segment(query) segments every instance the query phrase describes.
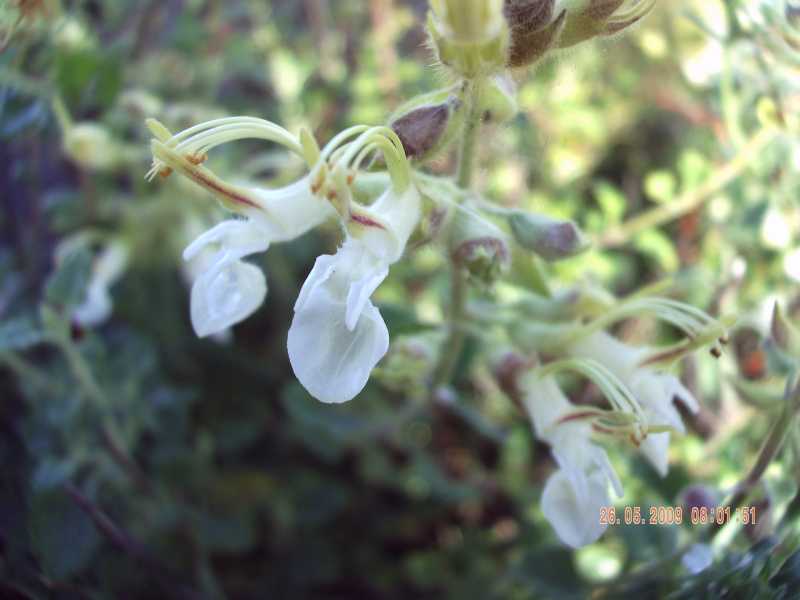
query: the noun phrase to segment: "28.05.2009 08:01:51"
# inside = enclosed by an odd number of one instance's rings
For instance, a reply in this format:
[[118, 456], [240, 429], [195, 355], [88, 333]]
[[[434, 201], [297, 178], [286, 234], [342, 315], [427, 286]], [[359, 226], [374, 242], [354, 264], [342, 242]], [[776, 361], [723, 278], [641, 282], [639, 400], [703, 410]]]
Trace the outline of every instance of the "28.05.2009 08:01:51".
[[[613, 506], [601, 507], [599, 516], [601, 525], [679, 525], [683, 524], [687, 512], [682, 506], [651, 506], [647, 508], [647, 517], [643, 514], [641, 506], [625, 506], [623, 510], [619, 511]], [[744, 507], [733, 509], [729, 506], [723, 507], [692, 507], [689, 513], [689, 522], [693, 525], [703, 525], [715, 523], [720, 526], [729, 523], [733, 518], [735, 522], [745, 525], [756, 523], [756, 507]]]

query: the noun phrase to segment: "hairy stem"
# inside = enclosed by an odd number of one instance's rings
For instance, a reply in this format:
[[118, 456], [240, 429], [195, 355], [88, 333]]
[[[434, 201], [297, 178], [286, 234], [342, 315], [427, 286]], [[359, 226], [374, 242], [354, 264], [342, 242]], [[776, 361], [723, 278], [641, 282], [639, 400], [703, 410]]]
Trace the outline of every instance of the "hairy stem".
[[[439, 361], [434, 373], [433, 383], [436, 388], [449, 383], [452, 377], [464, 344], [465, 334], [462, 323], [464, 317], [467, 292], [466, 275], [463, 268], [451, 258], [450, 268], [451, 272], [450, 301], [448, 320], [448, 335], [441, 352]], [[480, 108], [478, 104], [479, 82], [470, 80], [465, 94], [467, 106], [467, 120], [465, 124], [460, 146], [458, 168], [456, 178], [457, 185], [466, 191], [472, 187], [476, 157], [477, 141], [481, 120]]]

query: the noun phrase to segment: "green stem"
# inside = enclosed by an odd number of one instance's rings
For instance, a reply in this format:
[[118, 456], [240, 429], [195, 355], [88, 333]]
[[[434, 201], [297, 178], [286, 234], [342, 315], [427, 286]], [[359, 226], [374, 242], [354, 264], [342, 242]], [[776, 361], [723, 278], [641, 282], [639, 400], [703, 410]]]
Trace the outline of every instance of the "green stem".
[[[800, 381], [792, 377], [787, 389], [783, 410], [774, 422], [754, 464], [747, 475], [738, 485], [733, 495], [725, 504], [733, 510], [744, 504], [750, 495], [760, 482], [767, 469], [782, 449], [790, 431], [796, 423], [796, 418], [800, 410]], [[710, 535], [711, 539], [721, 530], [722, 526], [716, 526], [711, 529]]]
[[[467, 287], [466, 275], [464, 268], [451, 259], [450, 269], [451, 273], [450, 300], [447, 338], [443, 346], [433, 379], [434, 388], [447, 384], [451, 380], [465, 341], [465, 334], [462, 324], [466, 307]], [[462, 189], [467, 190], [471, 188], [473, 183], [478, 135], [480, 129], [481, 117], [478, 101], [480, 82], [470, 80], [465, 91], [465, 100], [467, 104], [467, 119], [465, 124], [460, 147], [456, 183]]]

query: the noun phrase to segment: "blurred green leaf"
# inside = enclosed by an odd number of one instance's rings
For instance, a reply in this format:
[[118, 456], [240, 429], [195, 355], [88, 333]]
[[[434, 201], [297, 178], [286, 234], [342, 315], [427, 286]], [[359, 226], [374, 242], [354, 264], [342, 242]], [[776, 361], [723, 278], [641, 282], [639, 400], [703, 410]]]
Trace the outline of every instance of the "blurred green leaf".
[[45, 296], [46, 300], [53, 306], [61, 310], [67, 310], [79, 304], [84, 300], [92, 266], [92, 255], [86, 246], [81, 246], [67, 254], [47, 281]]
[[35, 495], [32, 502], [29, 525], [34, 552], [40, 561], [41, 567], [46, 576], [60, 582], [78, 572], [90, 564], [91, 559], [100, 542], [97, 532], [90, 518], [60, 489], [51, 492]]
[[43, 337], [43, 333], [38, 324], [31, 316], [24, 316], [8, 320], [0, 323], [0, 351], [9, 350], [24, 350], [36, 345], [42, 341]]

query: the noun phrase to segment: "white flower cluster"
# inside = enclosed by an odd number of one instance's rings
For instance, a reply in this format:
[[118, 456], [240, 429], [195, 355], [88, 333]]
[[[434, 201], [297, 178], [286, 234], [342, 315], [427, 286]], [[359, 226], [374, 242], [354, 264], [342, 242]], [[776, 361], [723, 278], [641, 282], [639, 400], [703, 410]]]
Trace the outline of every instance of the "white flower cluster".
[[[669, 462], [668, 452], [671, 433], [686, 432], [675, 401], [680, 401], [690, 412], [697, 413], [700, 404], [676, 376], [665, 371], [666, 366], [696, 347], [717, 338], [724, 344], [724, 326], [693, 307], [666, 299], [653, 297], [623, 302], [592, 324], [576, 327], [561, 349], [562, 358], [546, 365], [529, 368], [517, 378], [516, 388], [531, 420], [537, 437], [549, 445], [558, 469], [547, 481], [542, 498], [542, 510], [562, 541], [572, 547], [577, 548], [596, 541], [608, 526], [600, 520], [600, 508], [612, 505], [609, 489], [621, 498], [624, 489], [604, 450], [597, 442], [601, 439], [629, 440], [640, 450], [660, 476], [666, 476]], [[605, 332], [603, 327], [614, 321], [638, 313], [652, 314], [686, 331], [687, 340], [664, 350], [630, 346]], [[596, 384], [611, 405], [611, 410], [571, 404], [553, 376], [556, 371], [576, 371]], [[715, 346], [711, 352], [716, 355], [720, 350]]]
[[[399, 139], [388, 127], [353, 127], [337, 135], [321, 150], [307, 131], [297, 136], [270, 122], [245, 116], [210, 121], [173, 135], [155, 120], [148, 123], [156, 138], [152, 143], [154, 163], [148, 178], [177, 171], [213, 193], [228, 208], [242, 217], [225, 221], [199, 236], [183, 253], [188, 262], [202, 254], [210, 256], [203, 271], [193, 284], [191, 295], [191, 321], [198, 336], [216, 335], [251, 315], [262, 303], [267, 293], [267, 281], [261, 269], [242, 260], [249, 255], [266, 251], [271, 243], [289, 241], [332, 218], [339, 218], [345, 238], [336, 254], [319, 256], [297, 299], [287, 345], [291, 365], [300, 383], [321, 402], [338, 403], [350, 400], [364, 388], [373, 368], [389, 349], [389, 331], [370, 297], [387, 276], [390, 266], [401, 258], [407, 241], [420, 219], [421, 197], [411, 178], [411, 169]], [[253, 137], [276, 142], [304, 159], [309, 173], [299, 180], [278, 190], [225, 183], [202, 164], [209, 150], [226, 142]], [[366, 207], [355, 200], [352, 189], [360, 165], [375, 151], [381, 152], [389, 174], [387, 187], [374, 203]]]

